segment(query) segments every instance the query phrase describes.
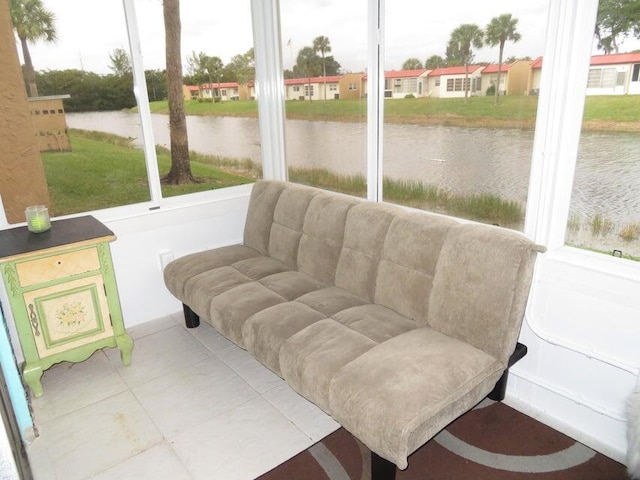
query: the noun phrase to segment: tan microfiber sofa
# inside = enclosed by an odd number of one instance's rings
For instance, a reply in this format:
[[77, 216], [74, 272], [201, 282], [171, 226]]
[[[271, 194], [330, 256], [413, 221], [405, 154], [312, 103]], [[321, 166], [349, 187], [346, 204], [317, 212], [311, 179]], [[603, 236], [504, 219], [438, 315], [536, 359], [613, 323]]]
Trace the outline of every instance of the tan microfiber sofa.
[[542, 249], [517, 232], [490, 226], [467, 223], [425, 212], [408, 212], [398, 207], [373, 203], [309, 187], [277, 181], [258, 181], [253, 188], [244, 233], [244, 243], [188, 255], [171, 262], [164, 271], [166, 287], [184, 304], [189, 326], [197, 326], [200, 317], [288, 382], [291, 387], [325, 411], [378, 455], [406, 469], [408, 456], [458, 416], [469, 410], [489, 393], [504, 372], [517, 341], [529, 291], [536, 252]]

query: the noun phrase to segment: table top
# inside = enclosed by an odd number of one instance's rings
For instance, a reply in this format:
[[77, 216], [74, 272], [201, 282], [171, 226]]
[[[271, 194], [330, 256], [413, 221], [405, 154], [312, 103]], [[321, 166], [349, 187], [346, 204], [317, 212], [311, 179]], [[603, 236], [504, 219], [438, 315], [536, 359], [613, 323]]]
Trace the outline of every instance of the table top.
[[0, 258], [11, 257], [23, 254], [96, 239], [106, 237], [107, 241], [115, 239], [114, 233], [92, 215], [57, 220], [52, 220], [50, 229], [41, 233], [30, 232], [26, 226], [17, 227], [4, 230], [0, 230]]

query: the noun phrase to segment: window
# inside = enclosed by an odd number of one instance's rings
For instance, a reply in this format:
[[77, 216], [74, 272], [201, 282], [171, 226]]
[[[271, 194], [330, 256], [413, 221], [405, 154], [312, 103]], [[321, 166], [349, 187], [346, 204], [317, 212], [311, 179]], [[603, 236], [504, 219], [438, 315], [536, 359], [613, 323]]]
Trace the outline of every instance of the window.
[[416, 93], [417, 91], [417, 78], [409, 78], [408, 81], [408, 86], [407, 91], [410, 93]]
[[[221, 130], [211, 126], [211, 120], [203, 116], [189, 119], [189, 129], [195, 124], [195, 139], [189, 146], [201, 156], [191, 159], [192, 174], [204, 181], [180, 186], [160, 185], [159, 177], [168, 173], [170, 164], [168, 121], [166, 114], [149, 114], [145, 104], [141, 104], [138, 113], [131, 109], [137, 105], [133, 88], [134, 76], [139, 70], [142, 84], [137, 89], [146, 88], [146, 101], [166, 103], [166, 86], [164, 58], [164, 34], [161, 2], [124, 0], [124, 10], [120, 5], [58, 2], [44, 2], [45, 7], [54, 14], [58, 39], [56, 43], [38, 42], [29, 45], [36, 75], [39, 96], [55, 97], [56, 104], [41, 106], [47, 99], [34, 99], [29, 105], [47, 112], [47, 125], [41, 124], [35, 139], [39, 144], [51, 201], [50, 213], [55, 216], [130, 205], [143, 210], [159, 205], [164, 197], [252, 182], [260, 169], [247, 170], [247, 166], [260, 164], [259, 131], [256, 120], [239, 119], [225, 128], [243, 131], [240, 135], [226, 135], [233, 143], [209, 132]], [[218, 56], [229, 62], [234, 54], [252, 49], [252, 38], [249, 1], [238, 6], [242, 12], [227, 23], [235, 32], [233, 46], [238, 49], [226, 52], [207, 50], [209, 43], [192, 36], [195, 23], [203, 21], [203, 14], [187, 4], [181, 10], [183, 52], [201, 51]], [[130, 27], [141, 41], [145, 64], [141, 65], [141, 58], [131, 58], [124, 11], [128, 8], [138, 8], [138, 25]], [[185, 79], [193, 82], [193, 86], [210, 83], [209, 73], [219, 82], [221, 71], [189, 76], [187, 63], [183, 59]], [[100, 18], [99, 22], [88, 24], [81, 18]], [[203, 97], [212, 97], [211, 86], [203, 92]], [[165, 148], [156, 155], [154, 143]], [[154, 139], [144, 117], [153, 125]], [[190, 89], [184, 88], [184, 97], [191, 98]], [[224, 171], [215, 165], [223, 160]], [[54, 118], [64, 124], [52, 126]], [[226, 42], [212, 42], [221, 46]], [[3, 198], [5, 205], [11, 200]]]
[[[587, 88], [608, 88], [610, 95], [600, 95], [586, 91], [584, 114], [565, 239], [568, 245], [634, 260], [640, 260], [640, 202], [638, 194], [640, 190], [640, 163], [638, 159], [639, 144], [638, 134], [628, 128], [629, 120], [625, 113], [630, 108], [634, 109], [639, 91], [625, 92], [625, 81], [629, 70], [627, 65], [620, 64], [603, 67], [590, 67]], [[620, 53], [630, 52], [639, 46], [637, 41], [620, 39]], [[638, 75], [637, 63], [630, 72], [631, 80]]]
[[635, 82], [640, 80], [640, 64], [635, 64], [634, 66], [633, 64], [633, 69], [632, 76], [631, 80]]
[[[295, 0], [280, 0], [281, 41], [285, 74], [286, 78], [312, 79], [311, 88], [305, 83], [303, 101], [286, 102], [286, 157], [289, 179], [294, 182], [302, 183], [359, 196], [366, 196], [366, 177], [367, 99], [348, 92], [357, 92], [359, 82], [367, 85], [366, 71], [367, 65], [367, 14], [368, 2], [364, 0], [345, 2], [334, 0], [312, 3]], [[325, 56], [325, 68], [327, 77], [340, 76], [340, 87], [332, 82], [324, 86], [322, 80], [313, 80], [323, 75], [322, 55], [318, 49], [314, 50], [314, 41], [317, 46], [331, 47]], [[334, 112], [335, 118], [328, 122], [323, 112]], [[297, 60], [305, 58], [307, 62]]]
[[[385, 103], [383, 176], [384, 180], [382, 196], [385, 201], [520, 230], [524, 228], [524, 218], [530, 171], [537, 97], [525, 95], [527, 72], [523, 73], [522, 90], [516, 94], [498, 98], [506, 107], [495, 110], [493, 98], [481, 92], [481, 64], [497, 64], [499, 53], [498, 48], [473, 48], [473, 58], [466, 80], [463, 65], [460, 61], [437, 72], [429, 96], [406, 102], [399, 100]], [[433, 9], [428, 17], [406, 15], [416, 4], [408, 0], [396, 0], [385, 4], [385, 70], [398, 69], [408, 57], [427, 58], [436, 55], [445, 58], [452, 32], [463, 24], [475, 24], [483, 30], [492, 19], [504, 13], [498, 2], [465, 3], [465, 8], [456, 13], [449, 9]], [[505, 43], [504, 58], [511, 56], [536, 58], [544, 53], [548, 3], [544, 0], [524, 3], [512, 2], [508, 11], [518, 20], [517, 28], [521, 41]], [[413, 108], [410, 125], [403, 121], [402, 108]], [[509, 120], [497, 119], [496, 112], [512, 108]], [[412, 79], [408, 91], [417, 92], [416, 79]]]

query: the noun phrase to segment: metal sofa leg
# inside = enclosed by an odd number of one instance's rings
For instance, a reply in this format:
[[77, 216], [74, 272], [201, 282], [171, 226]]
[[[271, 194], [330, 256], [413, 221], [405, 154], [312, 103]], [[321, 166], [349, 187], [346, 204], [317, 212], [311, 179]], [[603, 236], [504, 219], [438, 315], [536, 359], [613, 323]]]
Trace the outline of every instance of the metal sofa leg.
[[185, 304], [183, 304], [183, 309], [185, 321], [186, 328], [193, 328], [198, 327], [200, 323], [200, 319], [198, 315], [194, 312]]
[[505, 399], [509, 370], [507, 369], [525, 356], [527, 352], [527, 346], [518, 342], [515, 349], [509, 359], [508, 366], [501, 377], [496, 384], [493, 390], [489, 393], [488, 398], [494, 401], [501, 401]]
[[393, 463], [381, 457], [372, 451], [371, 452], [371, 480], [395, 480], [396, 472], [396, 465]]

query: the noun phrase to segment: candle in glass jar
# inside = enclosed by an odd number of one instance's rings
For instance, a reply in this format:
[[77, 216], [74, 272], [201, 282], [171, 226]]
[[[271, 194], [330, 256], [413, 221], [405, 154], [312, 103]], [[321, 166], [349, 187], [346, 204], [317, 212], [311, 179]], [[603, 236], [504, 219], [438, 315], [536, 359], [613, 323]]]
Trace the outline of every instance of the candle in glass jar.
[[25, 214], [26, 217], [28, 230], [35, 233], [40, 233], [48, 230], [51, 226], [47, 207], [40, 205], [26, 207]]

